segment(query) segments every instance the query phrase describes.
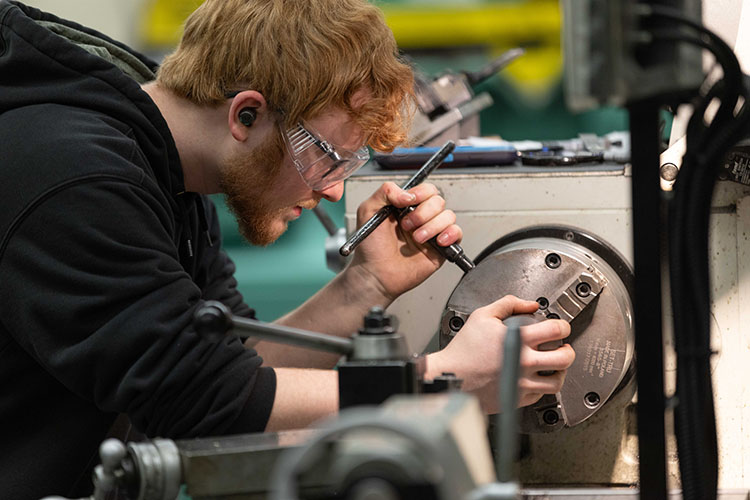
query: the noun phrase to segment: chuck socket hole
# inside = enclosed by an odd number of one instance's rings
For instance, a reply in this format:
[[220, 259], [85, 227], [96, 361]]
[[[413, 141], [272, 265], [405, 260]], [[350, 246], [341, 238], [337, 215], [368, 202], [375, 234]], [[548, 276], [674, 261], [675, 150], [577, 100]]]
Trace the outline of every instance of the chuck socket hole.
[[545, 424], [552, 426], [558, 423], [560, 418], [557, 411], [549, 409], [544, 412], [542, 417]]
[[464, 324], [464, 320], [460, 317], [459, 316], [455, 316], [451, 318], [449, 322], [449, 326], [452, 331], [457, 332], [462, 328]]
[[584, 404], [589, 408], [594, 408], [598, 407], [601, 401], [599, 394], [595, 392], [588, 392], [584, 397]]
[[549, 306], [549, 302], [547, 298], [545, 297], [540, 297], [536, 299], [536, 301], [539, 305], [539, 309], [542, 310], [546, 310]]
[[545, 258], [545, 263], [549, 269], [554, 269], [560, 267], [562, 261], [560, 256], [555, 253], [549, 253]]

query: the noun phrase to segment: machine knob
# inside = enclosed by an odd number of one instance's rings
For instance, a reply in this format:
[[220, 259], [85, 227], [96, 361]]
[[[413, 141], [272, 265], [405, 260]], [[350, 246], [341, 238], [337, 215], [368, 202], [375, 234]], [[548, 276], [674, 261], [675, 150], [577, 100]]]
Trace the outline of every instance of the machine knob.
[[223, 304], [217, 301], [207, 301], [204, 305], [197, 309], [194, 314], [194, 325], [197, 332], [202, 335], [212, 340], [220, 340], [232, 326], [231, 311]]
[[371, 308], [364, 319], [364, 328], [360, 329], [359, 333], [362, 335], [379, 335], [392, 334], [394, 333], [394, 329], [392, 325], [392, 319], [390, 315], [385, 314], [383, 308], [377, 306]]

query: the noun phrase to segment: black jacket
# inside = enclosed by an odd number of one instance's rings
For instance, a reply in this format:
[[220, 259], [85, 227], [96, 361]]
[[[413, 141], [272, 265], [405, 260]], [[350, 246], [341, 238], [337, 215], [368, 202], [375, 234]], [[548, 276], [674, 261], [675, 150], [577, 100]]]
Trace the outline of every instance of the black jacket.
[[274, 370], [261, 366], [261, 359], [232, 335], [213, 343], [197, 334], [190, 323], [194, 311], [205, 299], [221, 300], [239, 314], [252, 315], [236, 288], [233, 264], [220, 248], [220, 235], [214, 207], [208, 198], [186, 192], [178, 153], [162, 115], [138, 82], [152, 78], [155, 64], [134, 51], [94, 31], [18, 3], [0, 0], [0, 498], [13, 500], [56, 494], [80, 496], [91, 493], [90, 468], [98, 462], [97, 449], [119, 413], [127, 414], [134, 427], [149, 436], [180, 438], [264, 430], [276, 391]]

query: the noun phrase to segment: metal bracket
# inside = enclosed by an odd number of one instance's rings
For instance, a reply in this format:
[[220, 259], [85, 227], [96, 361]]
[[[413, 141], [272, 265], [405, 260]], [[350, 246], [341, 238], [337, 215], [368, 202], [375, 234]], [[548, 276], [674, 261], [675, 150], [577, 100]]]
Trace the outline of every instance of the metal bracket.
[[570, 322], [584, 310], [603, 290], [607, 284], [607, 280], [599, 271], [592, 267], [588, 267], [587, 272], [583, 272], [566, 287], [560, 294], [555, 301], [550, 303], [548, 307], [542, 313], [549, 319], [563, 319]]

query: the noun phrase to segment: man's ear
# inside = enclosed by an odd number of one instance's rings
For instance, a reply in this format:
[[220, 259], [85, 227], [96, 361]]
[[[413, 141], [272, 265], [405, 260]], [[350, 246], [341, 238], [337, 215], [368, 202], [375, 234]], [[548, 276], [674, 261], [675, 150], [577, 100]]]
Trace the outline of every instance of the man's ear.
[[250, 129], [257, 120], [268, 115], [268, 107], [265, 99], [261, 93], [253, 90], [247, 90], [239, 93], [233, 98], [229, 108], [228, 121], [228, 125], [231, 133], [235, 140], [243, 142], [249, 137]]

